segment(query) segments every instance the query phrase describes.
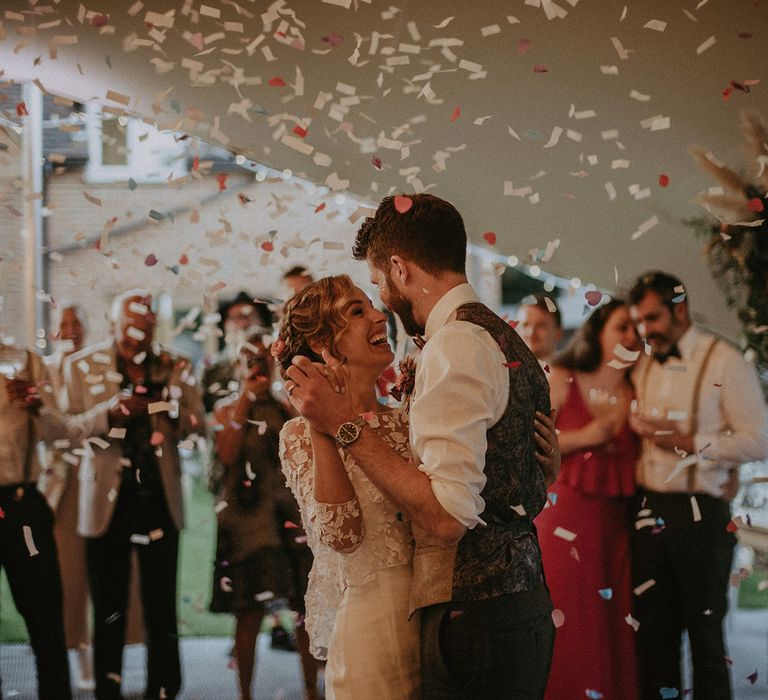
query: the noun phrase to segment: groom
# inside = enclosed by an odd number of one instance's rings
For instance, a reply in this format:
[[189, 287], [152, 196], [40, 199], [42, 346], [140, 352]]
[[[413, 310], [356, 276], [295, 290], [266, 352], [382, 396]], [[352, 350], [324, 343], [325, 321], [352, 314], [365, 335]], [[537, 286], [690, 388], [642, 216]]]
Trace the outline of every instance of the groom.
[[431, 700], [467, 698], [541, 698], [545, 692], [554, 639], [551, 601], [544, 579], [540, 551], [533, 520], [546, 503], [546, 481], [535, 455], [534, 415], [549, 416], [549, 386], [540, 365], [513, 329], [479, 301], [465, 274], [467, 236], [461, 216], [450, 203], [428, 194], [384, 198], [373, 218], [367, 218], [356, 235], [354, 258], [365, 259], [385, 305], [400, 316], [407, 333], [424, 335], [426, 343], [419, 358], [410, 411], [411, 450], [418, 468], [386, 447], [348, 402], [332, 392], [321, 367], [298, 357], [289, 371], [293, 405], [320, 431], [335, 437], [370, 479], [413, 521], [416, 544], [411, 610], [421, 609], [421, 657], [424, 698]]

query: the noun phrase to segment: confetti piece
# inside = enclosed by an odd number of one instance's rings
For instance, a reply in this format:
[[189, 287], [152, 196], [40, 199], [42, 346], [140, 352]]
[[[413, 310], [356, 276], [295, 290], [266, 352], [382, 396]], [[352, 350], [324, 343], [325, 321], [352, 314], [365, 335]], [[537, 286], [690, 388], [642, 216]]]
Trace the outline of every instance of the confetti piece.
[[132, 534], [129, 539], [130, 542], [134, 544], [145, 545], [150, 545], [150, 539], [148, 535], [140, 534]]
[[286, 86], [286, 84], [284, 80], [280, 77], [276, 76], [276, 77], [271, 78], [268, 82], [269, 85], [273, 87], [282, 87]]
[[233, 591], [231, 579], [229, 577], [223, 576], [220, 580], [219, 584], [222, 591], [229, 593]]
[[504, 363], [503, 362], [503, 366], [509, 369], [513, 369], [519, 367], [521, 363], [520, 361], [512, 361]]
[[220, 192], [223, 192], [227, 187], [226, 183], [228, 178], [228, 173], [219, 173], [217, 176], [218, 188]]
[[459, 107], [456, 107], [453, 111], [451, 115], [450, 120], [452, 123], [456, 121], [460, 115], [461, 111]]
[[527, 514], [526, 513], [524, 506], [522, 504], [515, 506], [511, 506], [511, 509], [515, 511], [516, 513], [522, 517], [523, 517]]
[[263, 602], [274, 598], [274, 593], [271, 591], [265, 591], [260, 593], [255, 596], [255, 600], [259, 602]]
[[591, 700], [600, 700], [603, 698], [603, 694], [597, 690], [591, 689], [585, 689], [585, 696]]
[[566, 541], [571, 542], [578, 536], [574, 533], [558, 525], [554, 530], [553, 535], [562, 539]]
[[261, 243], [261, 248], [266, 251], [270, 252], [274, 250], [274, 244], [270, 241], [266, 241]]
[[83, 194], [87, 201], [97, 206], [102, 206], [102, 201], [98, 198], [91, 195], [85, 191], [83, 191]]
[[599, 589], [598, 592], [601, 597], [605, 600], [611, 600], [613, 596], [613, 592], [612, 588], [606, 588], [604, 589]]
[[750, 684], [754, 685], [757, 682], [758, 678], [758, 672], [756, 669], [752, 674], [748, 675], [747, 678], [749, 680]]
[[697, 500], [695, 496], [691, 496], [690, 501], [691, 502], [693, 521], [698, 522], [702, 520], [702, 516]]
[[214, 510], [217, 514], [222, 512], [224, 509], [228, 507], [228, 503], [227, 502], [222, 500], [217, 503], [214, 509]]
[[660, 687], [660, 695], [662, 700], [671, 700], [675, 698], [679, 697], [679, 689], [675, 688], [665, 687]]
[[587, 302], [590, 306], [596, 306], [601, 303], [603, 297], [603, 293], [597, 290], [593, 290], [585, 293], [585, 298]]
[[159, 401], [155, 402], [148, 403], [148, 414], [152, 415], [153, 414], [161, 412], [171, 412], [175, 411], [175, 406], [171, 402], [163, 401]]
[[533, 72], [538, 73], [548, 73], [548, 69], [543, 65], [539, 64], [537, 64], [533, 66]]
[[659, 20], [654, 19], [648, 21], [644, 26], [644, 28], [660, 32], [664, 32], [667, 26], [667, 22]]
[[556, 628], [562, 627], [565, 621], [565, 616], [561, 609], [554, 609], [551, 614], [553, 622]]
[[144, 263], [146, 266], [151, 267], [157, 264], [158, 260], [154, 254], [150, 254], [145, 258]]
[[659, 223], [658, 218], [655, 214], [649, 219], [641, 224], [638, 228], [631, 236], [631, 240], [636, 240], [653, 228]]
[[26, 105], [24, 101], [23, 101], [16, 104], [16, 110], [17, 116], [28, 116], [28, 113]]
[[154, 431], [151, 436], [150, 441], [151, 445], [155, 447], [159, 446], [164, 442], [165, 438], [163, 434], [159, 431]]
[[399, 214], [403, 214], [410, 210], [413, 204], [413, 200], [409, 197], [404, 195], [396, 195], [394, 199], [394, 205]]
[[27, 547], [30, 558], [39, 554], [35, 544], [30, 526], [24, 525], [22, 529], [25, 543]]
[[495, 245], [497, 241], [497, 237], [495, 233], [491, 231], [483, 233], [483, 237], [490, 246]]
[[127, 432], [125, 428], [118, 428], [114, 427], [108, 432], [108, 437], [115, 439], [124, 439]]
[[748, 207], [751, 211], [759, 213], [765, 210], [765, 206], [762, 200], [757, 197], [753, 197], [748, 203]]
[[518, 52], [522, 55], [529, 51], [533, 47], [533, 43], [528, 39], [523, 38], [518, 41], [516, 47]]
[[558, 142], [563, 130], [560, 126], [555, 126], [552, 131], [549, 141], [542, 148], [551, 148], [555, 146]]
[[715, 36], [711, 36], [700, 45], [697, 47], [696, 51], [697, 55], [700, 55], [707, 50], [713, 46], [716, 42]]
[[656, 581], [654, 579], [650, 579], [635, 587], [633, 591], [635, 595], [639, 596], [641, 595], [655, 585]]

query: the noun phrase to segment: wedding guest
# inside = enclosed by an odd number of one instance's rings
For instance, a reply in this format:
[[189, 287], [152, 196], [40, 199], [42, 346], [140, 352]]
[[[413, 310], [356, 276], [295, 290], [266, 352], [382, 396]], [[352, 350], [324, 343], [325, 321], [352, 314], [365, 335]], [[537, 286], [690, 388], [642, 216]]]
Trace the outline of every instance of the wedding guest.
[[[50, 444], [46, 448], [44, 465], [39, 482], [39, 486], [55, 515], [54, 533], [59, 554], [64, 598], [64, 620], [67, 648], [74, 651], [78, 670], [78, 687], [85, 690], [94, 690], [91, 636], [89, 620], [90, 612], [90, 596], [86, 571], [85, 540], [77, 532], [78, 506], [79, 460], [71, 451], [67, 440], [65, 445]], [[82, 308], [77, 302], [59, 301], [60, 315], [55, 338], [56, 351], [43, 359], [50, 381], [56, 406], [63, 414], [68, 412], [68, 400], [64, 374], [64, 363], [69, 356], [83, 348], [87, 331], [87, 320]], [[126, 637], [126, 644], [142, 643], [144, 639], [138, 578], [134, 570], [130, 584]]]
[[[249, 336], [242, 345], [236, 361], [235, 376], [240, 382], [238, 392], [218, 402], [214, 410], [215, 420], [220, 429], [215, 432], [216, 453], [224, 469], [217, 509], [217, 545], [211, 612], [235, 614], [236, 619], [235, 648], [241, 700], [250, 700], [255, 666], [256, 641], [268, 601], [282, 597], [289, 598], [293, 609], [303, 614], [306, 588], [312, 557], [307, 545], [301, 541], [301, 531], [296, 529], [300, 518], [296, 505], [281, 477], [278, 452], [279, 434], [284, 423], [292, 417], [288, 408], [271, 396], [271, 359], [260, 334]], [[317, 698], [317, 662], [309, 652], [309, 639], [301, 619], [296, 629], [296, 644], [300, 652], [308, 700]]]
[[142, 290], [131, 290], [116, 297], [112, 306], [113, 338], [85, 348], [67, 359], [65, 373], [71, 419], [91, 417], [71, 433], [86, 444], [80, 463], [79, 533], [86, 538], [86, 559], [94, 612], [94, 664], [97, 700], [118, 700], [120, 696], [126, 606], [133, 548], [138, 555], [147, 649], [147, 699], [175, 698], [181, 687], [176, 610], [176, 579], [179, 535], [183, 519], [178, 441], [204, 431], [200, 400], [188, 361], [152, 345], [156, 317], [151, 308], [151, 297]]
[[[287, 371], [292, 403], [317, 433], [336, 440], [397, 511], [412, 521], [416, 543], [410, 610], [421, 609], [421, 670], [425, 698], [478, 698], [541, 697], [545, 689], [554, 638], [551, 601], [545, 582], [537, 537], [532, 521], [546, 501], [546, 477], [536, 459], [536, 433], [530, 421], [549, 414], [549, 385], [538, 362], [509, 324], [479, 302], [465, 275], [467, 237], [462, 218], [451, 204], [430, 194], [388, 196], [358, 230], [354, 256], [368, 261], [372, 282], [378, 286], [383, 303], [398, 314], [409, 334], [425, 333], [425, 342], [415, 373], [415, 387], [410, 408], [410, 442], [413, 460], [387, 447], [386, 436], [361, 417], [349, 391], [337, 396], [324, 377], [329, 368], [298, 356]], [[364, 309], [360, 311], [368, 322], [360, 331], [360, 353], [384, 352], [385, 337]], [[344, 366], [325, 353], [333, 371]], [[547, 474], [554, 476], [559, 466], [559, 453], [555, 462]], [[543, 447], [553, 453], [555, 444]]]
[[30, 401], [29, 388], [48, 382], [40, 357], [30, 352], [15, 348], [0, 341], [0, 371], [5, 376], [4, 385], [0, 391], [0, 522], [0, 566], [5, 570], [14, 602], [25, 622], [36, 663], [38, 687], [37, 696], [42, 700], [69, 700], [71, 696], [69, 668], [64, 634], [62, 588], [51, 510], [36, 485], [40, 470], [36, 447], [39, 431], [36, 417], [40, 398]]
[[533, 303], [523, 303], [519, 310], [519, 322], [517, 326], [521, 337], [534, 355], [542, 365], [551, 367], [555, 353], [564, 333], [560, 311], [553, 299], [543, 294], [539, 294], [534, 297]]
[[553, 660], [545, 697], [551, 700], [567, 700], [582, 696], [589, 688], [604, 697], [634, 700], [638, 694], [634, 632], [624, 619], [632, 608], [630, 548], [631, 503], [635, 490], [634, 476], [640, 443], [627, 424], [634, 390], [627, 376], [627, 362], [622, 362], [613, 351], [621, 346], [619, 358], [640, 351], [638, 338], [624, 301], [612, 300], [595, 310], [555, 359], [550, 378], [552, 405], [557, 411], [556, 422], [563, 459], [560, 473], [548, 492], [549, 504], [536, 518], [546, 577], [559, 618], [562, 622], [556, 634]]
[[629, 293], [630, 312], [640, 335], [650, 347], [651, 355], [643, 358], [632, 376], [639, 405], [630, 422], [643, 441], [637, 476], [639, 489], [633, 559], [633, 585], [645, 589], [635, 599], [642, 699], [658, 698], [662, 688], [672, 688], [682, 697], [680, 646], [683, 629], [687, 631], [691, 648], [694, 697], [724, 700], [732, 697], [723, 629], [735, 536], [729, 529], [732, 482], [740, 464], [768, 458], [768, 417], [755, 366], [747, 362], [739, 351], [691, 322], [688, 295], [683, 283], [673, 275], [653, 270], [640, 276]]
[[290, 290], [293, 296], [314, 282], [312, 276], [303, 265], [298, 265], [291, 268], [285, 272], [282, 278], [283, 282]]
[[212, 412], [214, 405], [217, 401], [230, 395], [237, 387], [238, 382], [234, 379], [234, 370], [240, 345], [248, 335], [258, 329], [265, 334], [271, 333], [272, 315], [265, 303], [257, 302], [245, 292], [240, 291], [235, 298], [222, 304], [219, 309], [221, 318], [222, 346], [218, 354], [207, 363], [203, 371], [200, 384], [203, 395], [203, 403], [206, 413]]

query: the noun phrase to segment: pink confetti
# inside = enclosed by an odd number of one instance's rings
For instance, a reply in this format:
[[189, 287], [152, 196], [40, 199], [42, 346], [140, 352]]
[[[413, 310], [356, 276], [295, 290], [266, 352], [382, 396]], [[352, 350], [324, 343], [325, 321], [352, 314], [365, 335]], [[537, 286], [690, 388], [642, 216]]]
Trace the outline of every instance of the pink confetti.
[[497, 241], [497, 237], [495, 233], [491, 231], [483, 233], [483, 237], [488, 243], [488, 244], [492, 246], [496, 244]]
[[284, 524], [284, 528], [289, 529], [300, 529], [299, 525], [289, 520], [286, 520]]
[[546, 73], [549, 71], [548, 70], [545, 66], [540, 64], [535, 64], [532, 70], [536, 73]]
[[382, 170], [382, 163], [381, 159], [375, 156], [373, 157], [372, 157], [371, 161], [374, 167], [378, 170]]
[[532, 48], [533, 44], [529, 39], [522, 38], [517, 43], [517, 50], [519, 54], [524, 54]]
[[565, 616], [561, 609], [554, 609], [551, 614], [553, 622], [556, 628], [562, 627], [565, 621]]
[[413, 204], [413, 200], [409, 197], [404, 195], [396, 195], [394, 199], [394, 204], [395, 208], [400, 214], [404, 214], [411, 208]]
[[98, 28], [106, 25], [109, 21], [109, 16], [102, 14], [95, 14], [91, 19], [91, 26]]
[[586, 292], [585, 296], [587, 303], [591, 306], [597, 306], [602, 300], [603, 295], [601, 291], [594, 290]]
[[160, 445], [164, 442], [165, 438], [163, 434], [159, 431], [154, 431], [151, 436], [150, 442], [152, 446], [156, 447]]
[[329, 44], [333, 47], [340, 46], [343, 42], [343, 37], [337, 33], [331, 31], [328, 36], [322, 37], [322, 41]]
[[144, 264], [149, 267], [156, 265], [158, 261], [155, 255], [153, 254], [149, 254], [145, 259]]

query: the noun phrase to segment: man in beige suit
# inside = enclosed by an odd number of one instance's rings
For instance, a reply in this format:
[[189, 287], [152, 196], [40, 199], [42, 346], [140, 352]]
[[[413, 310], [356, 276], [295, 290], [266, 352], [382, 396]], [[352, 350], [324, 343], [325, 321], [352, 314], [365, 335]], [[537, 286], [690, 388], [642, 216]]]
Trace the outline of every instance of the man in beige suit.
[[88, 574], [94, 606], [94, 659], [97, 700], [119, 700], [125, 625], [125, 616], [132, 547], [137, 549], [145, 618], [148, 665], [146, 698], [173, 698], [180, 692], [181, 680], [176, 614], [176, 581], [179, 532], [183, 525], [183, 516], [178, 443], [194, 433], [203, 434], [202, 408], [189, 361], [152, 346], [155, 319], [149, 294], [141, 290], [132, 290], [117, 297], [112, 305], [113, 339], [86, 348], [69, 357], [65, 369], [70, 413], [78, 415], [77, 430], [68, 434], [82, 440], [80, 471], [78, 532], [85, 537]]

